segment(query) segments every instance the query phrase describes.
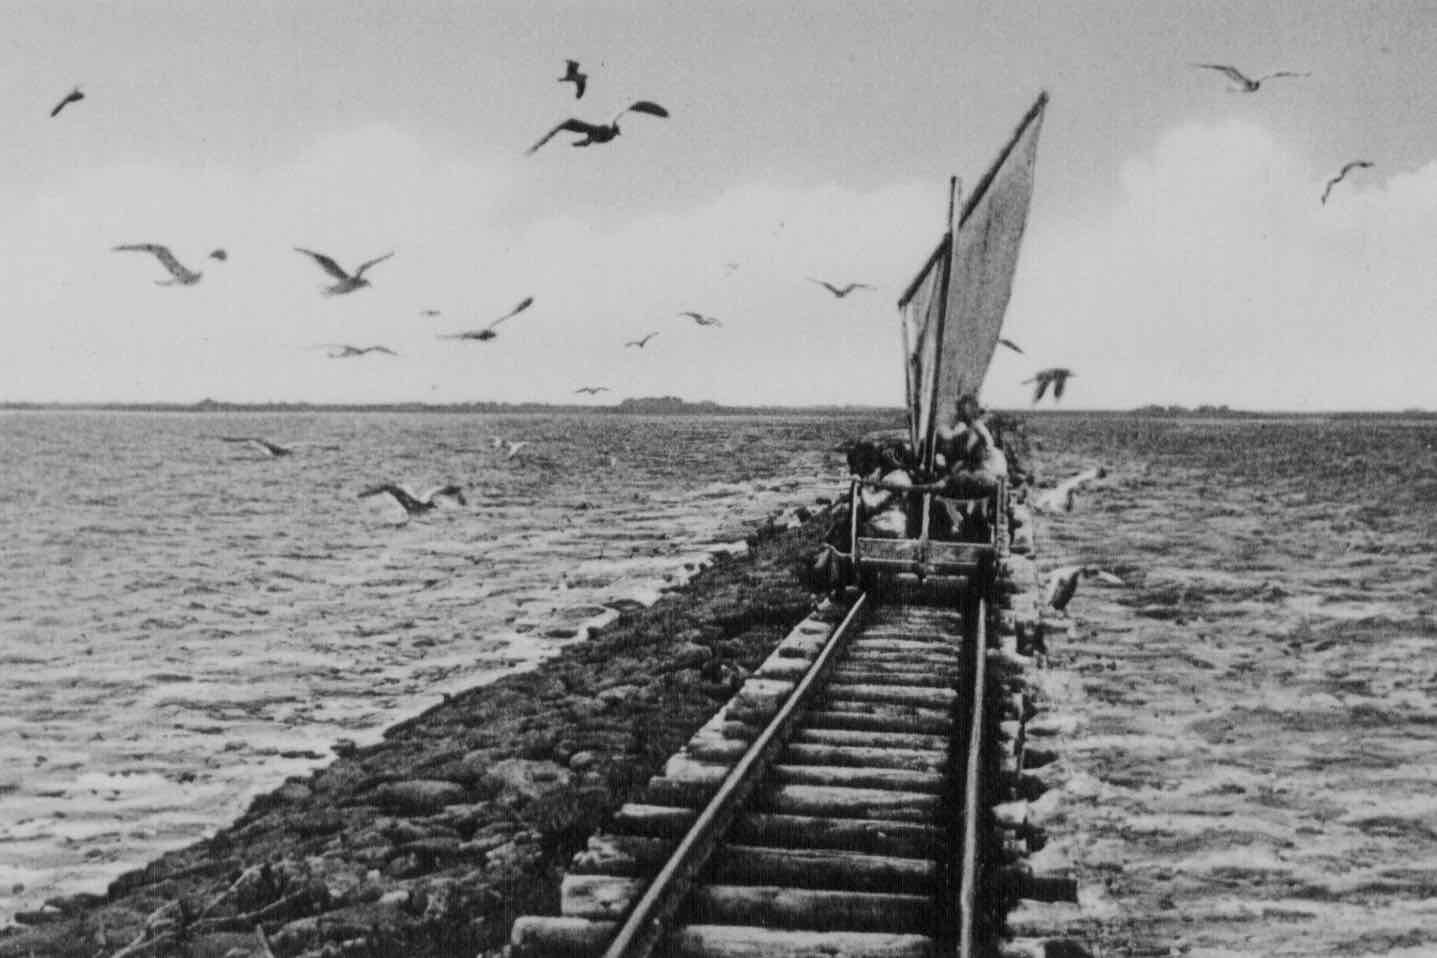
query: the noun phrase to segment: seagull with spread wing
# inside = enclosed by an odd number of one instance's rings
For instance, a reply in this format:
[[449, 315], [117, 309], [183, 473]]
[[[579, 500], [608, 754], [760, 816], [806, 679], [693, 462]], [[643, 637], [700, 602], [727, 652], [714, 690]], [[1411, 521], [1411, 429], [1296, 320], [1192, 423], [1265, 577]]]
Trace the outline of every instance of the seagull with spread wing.
[[1034, 507], [1041, 512], [1071, 512], [1074, 507], [1076, 493], [1085, 484], [1104, 478], [1107, 474], [1103, 466], [1095, 466], [1061, 482], [1056, 486], [1037, 497], [1034, 502]]
[[1121, 587], [1125, 585], [1124, 581], [1116, 575], [1108, 571], [1087, 566], [1067, 566], [1054, 571], [1049, 580], [1045, 592], [1045, 603], [1055, 611], [1063, 612], [1068, 604], [1075, 595], [1080, 578], [1096, 578], [1107, 584]]
[[570, 118], [558, 124], [525, 152], [530, 156], [560, 132], [566, 131], [584, 135], [584, 139], [575, 141], [571, 145], [575, 147], [582, 147], [610, 142], [622, 133], [618, 121], [625, 113], [632, 112], [641, 113], [666, 119], [670, 114], [664, 107], [651, 101], [639, 100], [618, 112], [608, 124], [594, 124], [575, 118]]
[[1067, 380], [1077, 374], [1066, 368], [1051, 368], [1041, 370], [1033, 377], [1022, 382], [1025, 384], [1032, 383], [1036, 384], [1033, 402], [1036, 403], [1042, 399], [1051, 383], [1053, 389], [1053, 396], [1055, 400], [1061, 398], [1064, 392]]
[[1351, 171], [1358, 169], [1366, 169], [1374, 167], [1374, 162], [1363, 160], [1357, 160], [1346, 163], [1337, 175], [1328, 181], [1321, 197], [1321, 203], [1325, 205], [1332, 190], [1336, 185], [1344, 180]]
[[322, 269], [338, 282], [324, 289], [324, 295], [328, 296], [348, 294], [371, 285], [370, 281], [364, 278], [364, 273], [372, 267], [392, 257], [394, 251], [362, 263], [352, 274], [348, 273], [332, 258], [324, 254], [309, 249], [294, 247], [296, 251], [311, 257]]
[[810, 281], [822, 286], [836, 297], [840, 299], [844, 298], [857, 289], [873, 289], [874, 287], [870, 285], [862, 283], [849, 283], [841, 287], [825, 281], [809, 277]]
[[359, 499], [385, 494], [390, 495], [405, 511], [408, 515], [419, 515], [435, 509], [442, 498], [449, 498], [461, 505], [467, 505], [462, 486], [455, 484], [450, 484], [435, 488], [421, 495], [417, 495], [404, 486], [392, 483], [386, 483], [367, 488], [358, 494]]
[[1256, 93], [1265, 81], [1276, 78], [1294, 78], [1309, 77], [1310, 73], [1301, 73], [1289, 71], [1277, 71], [1254, 79], [1249, 77], [1233, 66], [1217, 64], [1194, 63], [1193, 67], [1217, 71], [1227, 77], [1232, 84], [1229, 92], [1246, 93]]
[[588, 75], [580, 71], [580, 65], [578, 61], [570, 59], [566, 61], [566, 71], [564, 76], [558, 78], [558, 82], [572, 82], [575, 86], [575, 95], [576, 99], [582, 98], [585, 91]]
[[609, 387], [597, 386], [585, 386], [574, 389], [575, 394], [582, 394], [595, 395], [601, 392], [610, 391]]
[[470, 330], [447, 334], [441, 334], [438, 338], [445, 339], [488, 341], [498, 337], [495, 327], [525, 311], [534, 303], [534, 297], [530, 296], [522, 300], [513, 308], [509, 312], [492, 322], [487, 326], [477, 330]]
[[1016, 343], [1009, 339], [1005, 338], [999, 338], [998, 343], [1020, 354], [1024, 354], [1024, 352]]
[[220, 436], [222, 442], [247, 444], [266, 455], [275, 458], [291, 455], [294, 450], [258, 437]]
[[372, 353], [379, 353], [391, 356], [398, 356], [398, 353], [383, 345], [375, 345], [364, 347], [359, 347], [347, 344], [323, 344], [315, 348], [322, 348], [331, 350], [328, 358], [339, 359], [357, 357]]
[[115, 251], [133, 251], [153, 254], [171, 275], [172, 280], [156, 280], [156, 285], [169, 286], [181, 285], [186, 286], [197, 284], [202, 278], [202, 272], [190, 270], [178, 261], [169, 248], [163, 245], [146, 243], [119, 245], [111, 248]]
[[56, 117], [65, 107], [72, 103], [77, 102], [85, 98], [85, 94], [81, 90], [80, 86], [77, 85], [58, 102], [52, 109], [49, 115], [52, 118]]
[[722, 322], [716, 318], [692, 311], [686, 311], [678, 314], [678, 316], [692, 319], [698, 326], [723, 326]]
[[647, 342], [660, 334], [657, 332], [650, 332], [639, 339], [625, 342], [625, 348], [634, 347], [642, 349], [646, 347]]

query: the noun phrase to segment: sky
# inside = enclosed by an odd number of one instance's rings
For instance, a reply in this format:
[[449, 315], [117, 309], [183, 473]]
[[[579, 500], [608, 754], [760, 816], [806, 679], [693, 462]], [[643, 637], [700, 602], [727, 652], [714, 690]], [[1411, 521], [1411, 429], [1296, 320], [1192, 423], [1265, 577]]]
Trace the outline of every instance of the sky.
[[[0, 49], [0, 280], [6, 336], [0, 355], [0, 401], [614, 402], [626, 396], [667, 395], [737, 404], [902, 404], [903, 364], [896, 300], [943, 232], [949, 175], [974, 185], [1039, 91], [1051, 94], [1038, 154], [1035, 195], [1004, 332], [1026, 352], [998, 351], [983, 392], [987, 406], [1027, 408], [1034, 371], [1056, 365], [1077, 371], [1061, 403], [1073, 409], [1204, 403], [1273, 410], [1437, 408], [1437, 82], [1437, 2], [935, 2], [931, 3], [435, 2], [68, 3], [8, 3]], [[524, 151], [565, 117], [603, 121], [637, 98], [663, 103], [669, 119], [629, 114], [613, 142], [576, 151], [563, 133], [530, 157]], [[346, 267], [394, 250], [368, 274], [373, 287], [342, 297], [321, 296], [326, 277], [296, 246], [327, 252]], [[113, 245], [162, 242], [205, 277], [191, 287], [162, 287], [158, 262]], [[1198, 61], [1311, 73], [1240, 95]], [[484, 326], [528, 295], [536, 302], [486, 343], [442, 340], [440, 334]], [[329, 359], [327, 343], [384, 344], [402, 355]], [[558, 79], [566, 58], [580, 59], [590, 83], [581, 101]], [[1374, 162], [1320, 201], [1325, 181], [1354, 158]], [[836, 300], [809, 278], [875, 285]], [[52, 119], [48, 110], [77, 82], [87, 96]], [[701, 328], [677, 316], [687, 309], [718, 317], [724, 326]], [[643, 350], [623, 344], [656, 331]], [[608, 387], [591, 401], [578, 386]]]

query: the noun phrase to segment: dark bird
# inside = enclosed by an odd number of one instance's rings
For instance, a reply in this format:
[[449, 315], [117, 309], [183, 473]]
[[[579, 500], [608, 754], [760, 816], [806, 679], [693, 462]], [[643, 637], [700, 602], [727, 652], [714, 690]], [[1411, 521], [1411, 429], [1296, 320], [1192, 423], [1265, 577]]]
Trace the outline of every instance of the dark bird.
[[601, 392], [610, 391], [608, 387], [596, 386], [584, 386], [573, 390], [577, 394], [583, 393], [585, 394], [594, 395]]
[[566, 74], [558, 79], [558, 82], [573, 82], [575, 86], [575, 93], [576, 99], [582, 98], [585, 91], [588, 75], [581, 72], [579, 62], [574, 60], [566, 60]]
[[398, 357], [398, 353], [383, 345], [375, 345], [364, 347], [358, 347], [347, 344], [323, 344], [317, 348], [330, 349], [329, 358], [337, 359], [362, 356], [373, 352]]
[[1084, 484], [1106, 477], [1106, 470], [1101, 466], [1096, 466], [1061, 482], [1057, 486], [1038, 497], [1034, 504], [1039, 511], [1050, 512], [1071, 512], [1074, 506], [1076, 493]]
[[189, 269], [180, 263], [166, 246], [155, 244], [129, 244], [112, 247], [114, 251], [133, 251], [149, 253], [156, 256], [173, 278], [167, 281], [156, 281], [157, 285], [167, 286], [180, 285], [193, 285], [199, 282], [203, 274]]
[[450, 339], [488, 341], [498, 337], [495, 327], [525, 311], [533, 304], [535, 298], [531, 296], [523, 299], [507, 313], [481, 329], [464, 331], [448, 334], [441, 334], [439, 338]]
[[228, 257], [228, 254], [226, 250], [222, 248], [217, 248], [208, 253], [208, 258], [223, 262], [227, 261]]
[[637, 112], [663, 118], [669, 117], [668, 111], [657, 103], [640, 100], [618, 112], [608, 124], [594, 124], [575, 118], [570, 118], [557, 125], [547, 134], [526, 151], [530, 156], [561, 131], [567, 131], [584, 135], [584, 139], [575, 141], [571, 145], [575, 147], [585, 147], [595, 144], [607, 143], [620, 135], [619, 118], [628, 112]]
[[1262, 83], [1274, 78], [1297, 78], [1310, 76], [1310, 73], [1300, 73], [1288, 71], [1280, 71], [1264, 75], [1255, 79], [1248, 77], [1236, 68], [1228, 65], [1195, 63], [1190, 65], [1196, 68], [1208, 69], [1220, 72], [1228, 78], [1233, 85], [1230, 92], [1253, 93], [1258, 91]]
[[647, 342], [659, 334], [658, 332], [651, 332], [637, 340], [627, 341], [624, 347], [636, 347], [641, 349], [645, 348]]
[[998, 343], [1022, 355], [1025, 352], [1014, 342], [1005, 338], [999, 338]]
[[1056, 570], [1049, 579], [1045, 593], [1046, 604], [1056, 611], [1062, 612], [1074, 596], [1080, 578], [1096, 578], [1109, 584], [1120, 586], [1126, 585], [1122, 579], [1108, 571], [1085, 566], [1068, 566]]
[[220, 439], [224, 442], [249, 444], [270, 457], [278, 457], [287, 456], [293, 454], [293, 449], [287, 448], [258, 437], [245, 437], [221, 436]]
[[56, 117], [65, 107], [71, 103], [77, 102], [85, 98], [85, 96], [78, 84], [60, 101], [53, 107], [50, 113], [51, 118]]
[[348, 273], [331, 257], [308, 249], [295, 247], [295, 250], [313, 258], [318, 265], [338, 282], [324, 289], [324, 295], [330, 296], [346, 294], [371, 285], [363, 275], [369, 268], [393, 256], [394, 252], [366, 261], [357, 268], [352, 275]]
[[468, 505], [463, 493], [462, 486], [451, 484], [438, 487], [418, 496], [405, 487], [390, 482], [371, 487], [360, 492], [357, 497], [365, 498], [388, 493], [409, 515], [418, 515], [435, 509], [441, 497], [451, 498], [460, 505]]
[[1370, 161], [1359, 160], [1346, 163], [1337, 175], [1328, 181], [1321, 197], [1321, 203], [1325, 205], [1332, 189], [1346, 177], [1352, 170], [1372, 168], [1375, 164]]
[[816, 279], [809, 277], [810, 281], [823, 286], [837, 298], [844, 298], [857, 289], [874, 289], [871, 285], [860, 283], [849, 283], [841, 287], [835, 285], [826, 281]]
[[1041, 400], [1046, 392], [1050, 383], [1053, 387], [1053, 395], [1055, 400], [1061, 398], [1064, 392], [1067, 380], [1077, 375], [1070, 370], [1065, 368], [1052, 368], [1039, 371], [1034, 377], [1023, 381], [1024, 384], [1031, 383], [1036, 383], [1033, 401], [1035, 403]]
[[441, 311], [437, 309], [424, 309], [419, 312], [421, 316], [432, 318], [442, 315]]
[[705, 316], [697, 312], [691, 311], [687, 311], [677, 314], [681, 317], [691, 318], [698, 326], [723, 326], [722, 322], [718, 319], [714, 317]]

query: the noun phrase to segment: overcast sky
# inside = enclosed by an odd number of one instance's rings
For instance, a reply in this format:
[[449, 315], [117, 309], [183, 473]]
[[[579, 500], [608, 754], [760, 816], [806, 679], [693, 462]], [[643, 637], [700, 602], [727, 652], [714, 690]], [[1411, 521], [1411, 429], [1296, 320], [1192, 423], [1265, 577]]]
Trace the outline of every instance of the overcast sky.
[[[983, 396], [989, 406], [1026, 406], [1032, 371], [1060, 364], [1078, 371], [1062, 403], [1078, 409], [1207, 402], [1273, 410], [1437, 408], [1437, 66], [1437, 3], [1039, 3], [355, 2], [8, 4], [0, 44], [0, 274], [6, 335], [0, 355], [0, 400], [571, 401], [578, 385], [610, 386], [596, 401], [659, 393], [734, 403], [902, 403], [897, 297], [942, 231], [949, 174], [975, 182], [1040, 89], [1052, 96], [1039, 150], [1036, 193], [1005, 332], [1028, 353], [999, 352]], [[566, 116], [603, 121], [637, 97], [663, 103], [671, 118], [628, 115], [613, 143], [575, 151], [564, 133], [530, 158], [523, 151]], [[292, 246], [325, 250], [347, 267], [394, 249], [370, 274], [373, 288], [326, 299], [322, 272]], [[163, 242], [205, 278], [194, 287], [164, 288], [156, 261], [111, 245]], [[1249, 72], [1311, 71], [1243, 96], [1191, 62], [1230, 62]], [[436, 334], [482, 326], [531, 294], [536, 304], [487, 343], [440, 341]], [[329, 360], [320, 343], [387, 344], [402, 356]], [[581, 60], [591, 79], [582, 101], [557, 80], [567, 56]], [[1324, 182], [1351, 159], [1375, 162], [1320, 202]], [[805, 277], [878, 285], [837, 301]], [[76, 82], [87, 96], [52, 120], [48, 110]], [[675, 315], [690, 308], [722, 319], [723, 328], [699, 328]], [[657, 330], [642, 352], [623, 343]]]

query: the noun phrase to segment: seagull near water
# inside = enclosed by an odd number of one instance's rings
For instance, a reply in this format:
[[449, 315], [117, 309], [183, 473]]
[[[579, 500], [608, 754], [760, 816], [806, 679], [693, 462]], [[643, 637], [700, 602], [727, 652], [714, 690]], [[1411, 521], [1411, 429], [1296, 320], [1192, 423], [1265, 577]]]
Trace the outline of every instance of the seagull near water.
[[170, 250], [163, 244], [126, 244], [113, 247], [112, 251], [125, 251], [144, 252], [154, 255], [171, 275], [172, 280], [156, 280], [156, 285], [169, 286], [181, 285], [186, 286], [197, 284], [201, 279], [204, 273], [191, 270], [180, 263]]
[[874, 287], [868, 284], [851, 282], [841, 287], [829, 282], [809, 277], [810, 281], [824, 287], [837, 298], [841, 299], [846, 297], [857, 289], [872, 290]]
[[622, 133], [617, 121], [626, 113], [631, 112], [641, 113], [666, 119], [670, 114], [664, 107], [651, 101], [639, 100], [618, 112], [608, 124], [594, 124], [572, 117], [558, 124], [525, 152], [528, 156], [534, 153], [560, 132], [567, 131], [584, 135], [584, 139], [573, 142], [571, 146], [582, 147], [610, 142]]
[[330, 349], [329, 358], [334, 359], [339, 359], [357, 357], [372, 353], [379, 353], [392, 356], [398, 356], [398, 353], [383, 345], [375, 345], [364, 347], [359, 347], [348, 344], [322, 344], [314, 348]]
[[625, 347], [636, 347], [642, 349], [646, 347], [647, 342], [658, 335], [658, 332], [651, 332], [637, 340], [633, 340], [625, 342]]
[[700, 313], [692, 311], [686, 311], [676, 314], [680, 317], [689, 318], [693, 320], [697, 325], [705, 327], [712, 326], [717, 326], [721, 327], [723, 324], [720, 320], [714, 317], [706, 316]]
[[293, 449], [282, 446], [258, 437], [221, 436], [219, 440], [230, 443], [247, 444], [270, 457], [276, 458], [293, 454]]
[[1023, 381], [1024, 384], [1031, 383], [1036, 383], [1033, 400], [1034, 404], [1042, 399], [1050, 383], [1053, 387], [1053, 396], [1055, 400], [1061, 398], [1064, 392], [1067, 380], [1076, 374], [1069, 369], [1058, 367], [1041, 370], [1033, 377]]
[[85, 95], [78, 84], [72, 90], [53, 107], [49, 114], [51, 118], [57, 117], [63, 109], [70, 104], [84, 99]]
[[494, 450], [499, 451], [507, 450], [504, 459], [512, 459], [525, 447], [530, 443], [527, 441], [519, 441], [507, 440], [498, 436], [493, 436], [491, 439], [491, 445]]
[[296, 251], [311, 257], [327, 273], [338, 281], [334, 284], [325, 288], [323, 292], [327, 296], [348, 294], [371, 285], [370, 281], [364, 278], [364, 273], [373, 266], [390, 258], [395, 254], [391, 252], [362, 263], [352, 275], [344, 270], [335, 260], [324, 254], [304, 248], [294, 247]]
[[1054, 610], [1062, 613], [1075, 594], [1080, 578], [1096, 578], [1111, 585], [1124, 586], [1124, 580], [1108, 571], [1088, 566], [1067, 566], [1054, 571], [1047, 584], [1045, 592], [1045, 603]]
[[1276, 78], [1294, 78], [1309, 77], [1309, 73], [1301, 73], [1289, 71], [1279, 71], [1267, 74], [1255, 79], [1249, 77], [1233, 66], [1218, 64], [1195, 63], [1190, 65], [1196, 68], [1213, 70], [1221, 73], [1231, 81], [1232, 86], [1229, 92], [1244, 93], [1256, 93], [1265, 81]]
[[1042, 494], [1035, 502], [1035, 507], [1044, 512], [1071, 512], [1074, 506], [1076, 493], [1084, 484], [1106, 477], [1106, 470], [1101, 466], [1097, 466], [1080, 473], [1060, 483], [1055, 487]]
[[392, 483], [386, 483], [370, 487], [360, 492], [357, 498], [365, 498], [385, 494], [389, 495], [410, 515], [419, 515], [435, 509], [442, 498], [451, 498], [460, 505], [467, 505], [461, 485], [449, 484], [432, 489], [422, 495], [417, 495], [404, 486]]
[[570, 59], [566, 61], [566, 71], [564, 76], [558, 78], [558, 83], [571, 82], [575, 84], [575, 98], [580, 99], [585, 93], [588, 75], [580, 71], [580, 65], [578, 61]]
[[534, 303], [534, 297], [530, 296], [523, 299], [508, 312], [481, 329], [462, 331], [456, 333], [440, 334], [438, 338], [445, 339], [488, 341], [497, 338], [495, 327], [525, 311]]
[[1351, 171], [1358, 169], [1368, 169], [1374, 166], [1374, 162], [1363, 160], [1355, 160], [1345, 164], [1337, 175], [1328, 181], [1321, 197], [1321, 203], [1325, 205], [1332, 190], [1336, 185], [1344, 180]]

